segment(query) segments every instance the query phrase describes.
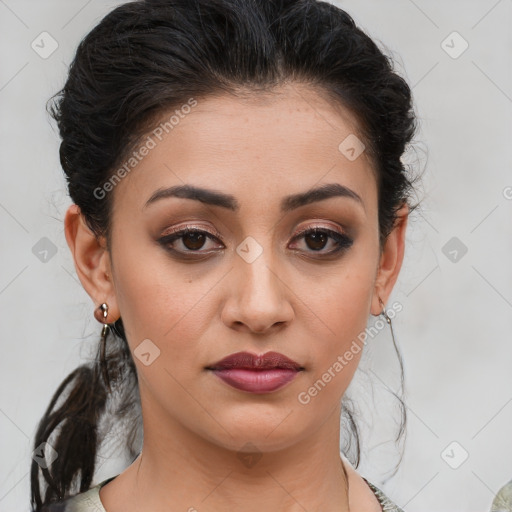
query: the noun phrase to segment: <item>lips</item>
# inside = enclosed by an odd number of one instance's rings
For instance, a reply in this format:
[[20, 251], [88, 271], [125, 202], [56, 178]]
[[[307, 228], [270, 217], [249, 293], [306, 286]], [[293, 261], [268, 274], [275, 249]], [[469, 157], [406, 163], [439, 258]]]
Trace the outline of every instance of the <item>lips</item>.
[[237, 389], [254, 393], [266, 393], [279, 389], [296, 377], [298, 373], [305, 369], [298, 363], [278, 352], [268, 352], [260, 356], [247, 352], [239, 352], [230, 355], [207, 368], [229, 385]]
[[241, 369], [257, 370], [274, 369], [278, 368], [298, 371], [303, 369], [298, 363], [282, 354], [275, 352], [268, 352], [260, 356], [247, 352], [239, 352], [230, 355], [219, 361], [212, 366], [207, 368], [214, 370], [224, 370], [236, 368]]

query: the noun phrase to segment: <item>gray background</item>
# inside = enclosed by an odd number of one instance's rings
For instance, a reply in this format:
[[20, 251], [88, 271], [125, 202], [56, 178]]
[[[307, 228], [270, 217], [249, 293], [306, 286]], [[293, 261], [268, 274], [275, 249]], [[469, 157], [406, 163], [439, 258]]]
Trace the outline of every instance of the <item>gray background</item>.
[[[399, 457], [393, 442], [395, 409], [386, 389], [396, 387], [396, 359], [393, 355], [389, 328], [382, 331], [371, 342], [350, 392], [361, 405], [365, 455], [359, 472], [384, 489], [407, 512], [487, 511], [496, 491], [512, 477], [512, 345], [510, 337], [512, 326], [512, 174], [511, 170], [512, 58], [512, 0], [409, 0], [363, 1], [338, 1], [366, 31], [396, 56], [399, 70], [413, 87], [421, 127], [415, 150], [407, 157], [419, 171], [427, 167], [419, 194], [423, 201], [422, 210], [410, 220], [405, 261], [391, 300], [403, 303], [403, 310], [394, 320], [394, 329], [405, 358], [409, 423], [404, 458], [397, 475], [385, 481]], [[80, 39], [118, 2], [94, 0], [0, 0], [0, 99], [1, 161], [0, 220], [2, 239], [2, 264], [0, 268], [0, 307], [2, 334], [0, 425], [0, 511], [28, 511], [29, 471], [35, 427], [57, 386], [82, 360], [90, 358], [101, 328], [92, 317], [92, 303], [78, 282], [63, 232], [63, 215], [69, 203], [58, 159], [59, 139], [44, 110], [46, 100], [62, 86], [67, 66]], [[55, 52], [43, 59], [30, 45], [45, 30], [59, 43]], [[100, 466], [95, 482], [121, 471], [124, 463], [114, 459]], [[370, 387], [374, 389], [376, 400], [372, 403]]]

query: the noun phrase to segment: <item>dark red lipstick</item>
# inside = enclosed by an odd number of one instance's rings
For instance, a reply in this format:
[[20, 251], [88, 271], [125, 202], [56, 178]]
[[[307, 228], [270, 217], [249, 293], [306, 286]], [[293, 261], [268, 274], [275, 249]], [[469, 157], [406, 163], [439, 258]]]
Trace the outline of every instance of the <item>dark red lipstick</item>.
[[259, 356], [248, 352], [238, 352], [228, 356], [206, 368], [211, 371], [225, 382], [235, 388], [241, 390], [254, 393], [268, 393], [281, 388], [296, 377], [298, 373], [304, 369], [300, 364], [282, 354], [275, 352], [268, 352]]

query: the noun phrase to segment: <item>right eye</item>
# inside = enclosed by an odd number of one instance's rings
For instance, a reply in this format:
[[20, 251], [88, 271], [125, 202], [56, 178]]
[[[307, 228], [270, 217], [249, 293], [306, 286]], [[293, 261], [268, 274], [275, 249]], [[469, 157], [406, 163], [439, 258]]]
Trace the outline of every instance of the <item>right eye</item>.
[[[208, 240], [220, 242], [216, 236], [208, 231], [188, 227], [176, 231], [160, 238], [159, 242], [167, 248], [175, 252], [188, 253], [195, 253], [202, 254], [204, 251], [199, 252]], [[175, 242], [179, 241], [179, 247], [175, 246]]]

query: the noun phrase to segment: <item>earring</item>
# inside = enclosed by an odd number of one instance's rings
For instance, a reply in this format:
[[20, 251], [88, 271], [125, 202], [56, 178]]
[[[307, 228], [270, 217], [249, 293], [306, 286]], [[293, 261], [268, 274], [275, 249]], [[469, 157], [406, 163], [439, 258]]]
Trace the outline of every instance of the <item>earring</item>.
[[101, 335], [102, 339], [106, 338], [109, 328], [108, 324], [106, 320], [108, 316], [108, 304], [106, 303], [102, 303], [99, 307], [98, 309], [100, 309], [102, 315], [103, 325], [102, 331]]
[[380, 315], [384, 316], [385, 320], [389, 324], [393, 341], [393, 343], [396, 348], [396, 342], [391, 318], [389, 316], [386, 311], [385, 306], [382, 300], [379, 295], [379, 298], [378, 296], [379, 302], [383, 309], [379, 315], [380, 317]]
[[100, 347], [100, 364], [104, 381], [109, 390], [111, 390], [109, 377], [108, 376], [108, 368], [106, 360], [106, 339], [109, 332], [110, 328], [107, 322], [108, 312], [108, 303], [103, 303], [95, 310], [95, 318], [99, 321], [103, 323], [103, 326], [101, 334]]
[[387, 322], [387, 323], [391, 325], [391, 319], [388, 315], [385, 309], [385, 306], [382, 300], [379, 295], [378, 300], [379, 298], [379, 302], [383, 309], [382, 310], [380, 314], [384, 316]]
[[[381, 305], [383, 309], [379, 315], [383, 315], [390, 327], [392, 339], [395, 351], [397, 355], [400, 367], [401, 383], [401, 389], [403, 394], [404, 384], [404, 368], [403, 359], [399, 348], [396, 342], [394, 331], [391, 319], [385, 310], [385, 306], [383, 302], [379, 296], [378, 298]], [[402, 422], [402, 426], [404, 425]]]

